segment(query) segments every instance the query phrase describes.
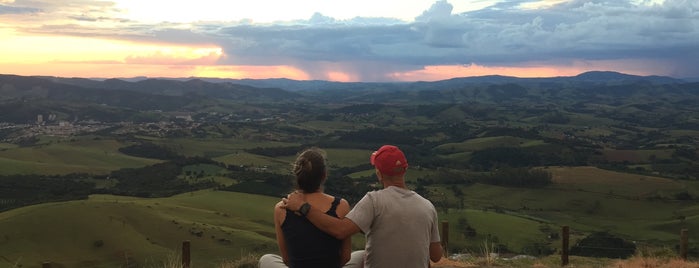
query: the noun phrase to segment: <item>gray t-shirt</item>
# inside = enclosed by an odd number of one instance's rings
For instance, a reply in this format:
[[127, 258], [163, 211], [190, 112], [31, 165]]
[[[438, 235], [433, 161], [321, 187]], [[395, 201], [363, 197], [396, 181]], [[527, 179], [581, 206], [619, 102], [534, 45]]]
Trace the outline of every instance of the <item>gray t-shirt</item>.
[[400, 267], [415, 267], [424, 268], [429, 266], [429, 245], [433, 242], [440, 242], [437, 213], [432, 203], [411, 190], [390, 186], [381, 190], [369, 192], [362, 198], [346, 216], [356, 224], [366, 236], [366, 254], [365, 267], [369, 268]]

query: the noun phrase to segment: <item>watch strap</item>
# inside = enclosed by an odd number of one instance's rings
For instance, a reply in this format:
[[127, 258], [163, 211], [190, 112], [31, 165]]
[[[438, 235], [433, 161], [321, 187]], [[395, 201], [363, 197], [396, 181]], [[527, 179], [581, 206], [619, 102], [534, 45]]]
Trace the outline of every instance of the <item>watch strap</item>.
[[301, 215], [305, 217], [308, 213], [311, 207], [311, 205], [310, 204], [306, 202], [307, 203], [302, 204], [298, 211]]

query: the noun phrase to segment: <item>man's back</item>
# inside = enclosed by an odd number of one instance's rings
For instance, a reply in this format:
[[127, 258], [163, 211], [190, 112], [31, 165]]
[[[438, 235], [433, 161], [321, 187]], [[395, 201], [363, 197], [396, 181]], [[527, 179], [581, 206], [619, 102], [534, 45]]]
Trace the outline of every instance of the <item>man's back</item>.
[[381, 190], [367, 193], [347, 215], [348, 219], [352, 220], [365, 234], [367, 238], [366, 251], [366, 267], [429, 267], [429, 246], [431, 242], [439, 242], [439, 235], [436, 211], [431, 203], [416, 193], [407, 189], [392, 186]]

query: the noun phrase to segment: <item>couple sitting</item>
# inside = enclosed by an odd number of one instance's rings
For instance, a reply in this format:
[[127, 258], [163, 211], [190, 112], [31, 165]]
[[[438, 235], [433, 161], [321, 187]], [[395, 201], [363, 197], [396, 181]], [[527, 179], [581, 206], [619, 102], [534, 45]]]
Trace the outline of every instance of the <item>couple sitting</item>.
[[[324, 151], [314, 148], [303, 151], [296, 159], [293, 170], [296, 177], [298, 190], [290, 194], [274, 207], [274, 218], [277, 241], [282, 256], [268, 253], [260, 258], [260, 268], [290, 267], [295, 268], [376, 267], [430, 267], [430, 261], [438, 262], [443, 254], [439, 235], [437, 213], [431, 202], [407, 188], [404, 177], [408, 164], [403, 152], [395, 146], [385, 145], [371, 155], [370, 160], [375, 169], [378, 180], [385, 187], [381, 190], [369, 192], [351, 210], [347, 201], [343, 199], [324, 194], [321, 186], [327, 177], [327, 172]], [[361, 231], [366, 237], [365, 250], [351, 252], [351, 236]]]

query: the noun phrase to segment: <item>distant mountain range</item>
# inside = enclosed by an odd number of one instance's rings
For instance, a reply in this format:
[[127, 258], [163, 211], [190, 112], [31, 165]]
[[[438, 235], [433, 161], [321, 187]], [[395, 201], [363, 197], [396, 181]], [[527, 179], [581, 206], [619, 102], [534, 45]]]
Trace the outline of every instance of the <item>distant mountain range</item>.
[[569, 104], [586, 103], [613, 104], [620, 99], [629, 98], [641, 103], [656, 102], [661, 99], [672, 105], [679, 102], [693, 102], [699, 95], [699, 83], [661, 76], [637, 76], [613, 72], [598, 72], [586, 72], [573, 77], [524, 78], [497, 76], [466, 77], [430, 82], [356, 82], [304, 81], [285, 79], [246, 79], [190, 78], [167, 79], [161, 78], [108, 79], [102, 80], [92, 79], [34, 76], [0, 75], [0, 121], [21, 122], [35, 118], [38, 113], [58, 112], [67, 116], [91, 111], [91, 118], [103, 119], [126, 120], [143, 111], [175, 111], [198, 112], [235, 109], [249, 112], [263, 106], [268, 107], [275, 106], [279, 109], [310, 103], [360, 104], [364, 103], [420, 105], [446, 103], [518, 103], [526, 102], [536, 105], [547, 103]]
[[[523, 78], [495, 75], [455, 78], [430, 82], [419, 81], [413, 82], [338, 82], [319, 80], [295, 80], [283, 78], [261, 79], [237, 79], [215, 78], [163, 78], [168, 79], [183, 81], [194, 79], [198, 79], [209, 82], [216, 83], [227, 82], [261, 88], [279, 88], [291, 91], [339, 90], [356, 88], [371, 85], [394, 89], [403, 88], [413, 88], [417, 89], [432, 88], [437, 88], [457, 84], [501, 84], [505, 83], [526, 84], [539, 84], [546, 83], [563, 84], [568, 83], [617, 84], [640, 82], [647, 82], [655, 84], [669, 84], [684, 83], [691, 82], [686, 80], [663, 76], [639, 76], [610, 71], [589, 71], [576, 76], [562, 77]], [[136, 81], [145, 80], [145, 77], [130, 78], [125, 80]]]

